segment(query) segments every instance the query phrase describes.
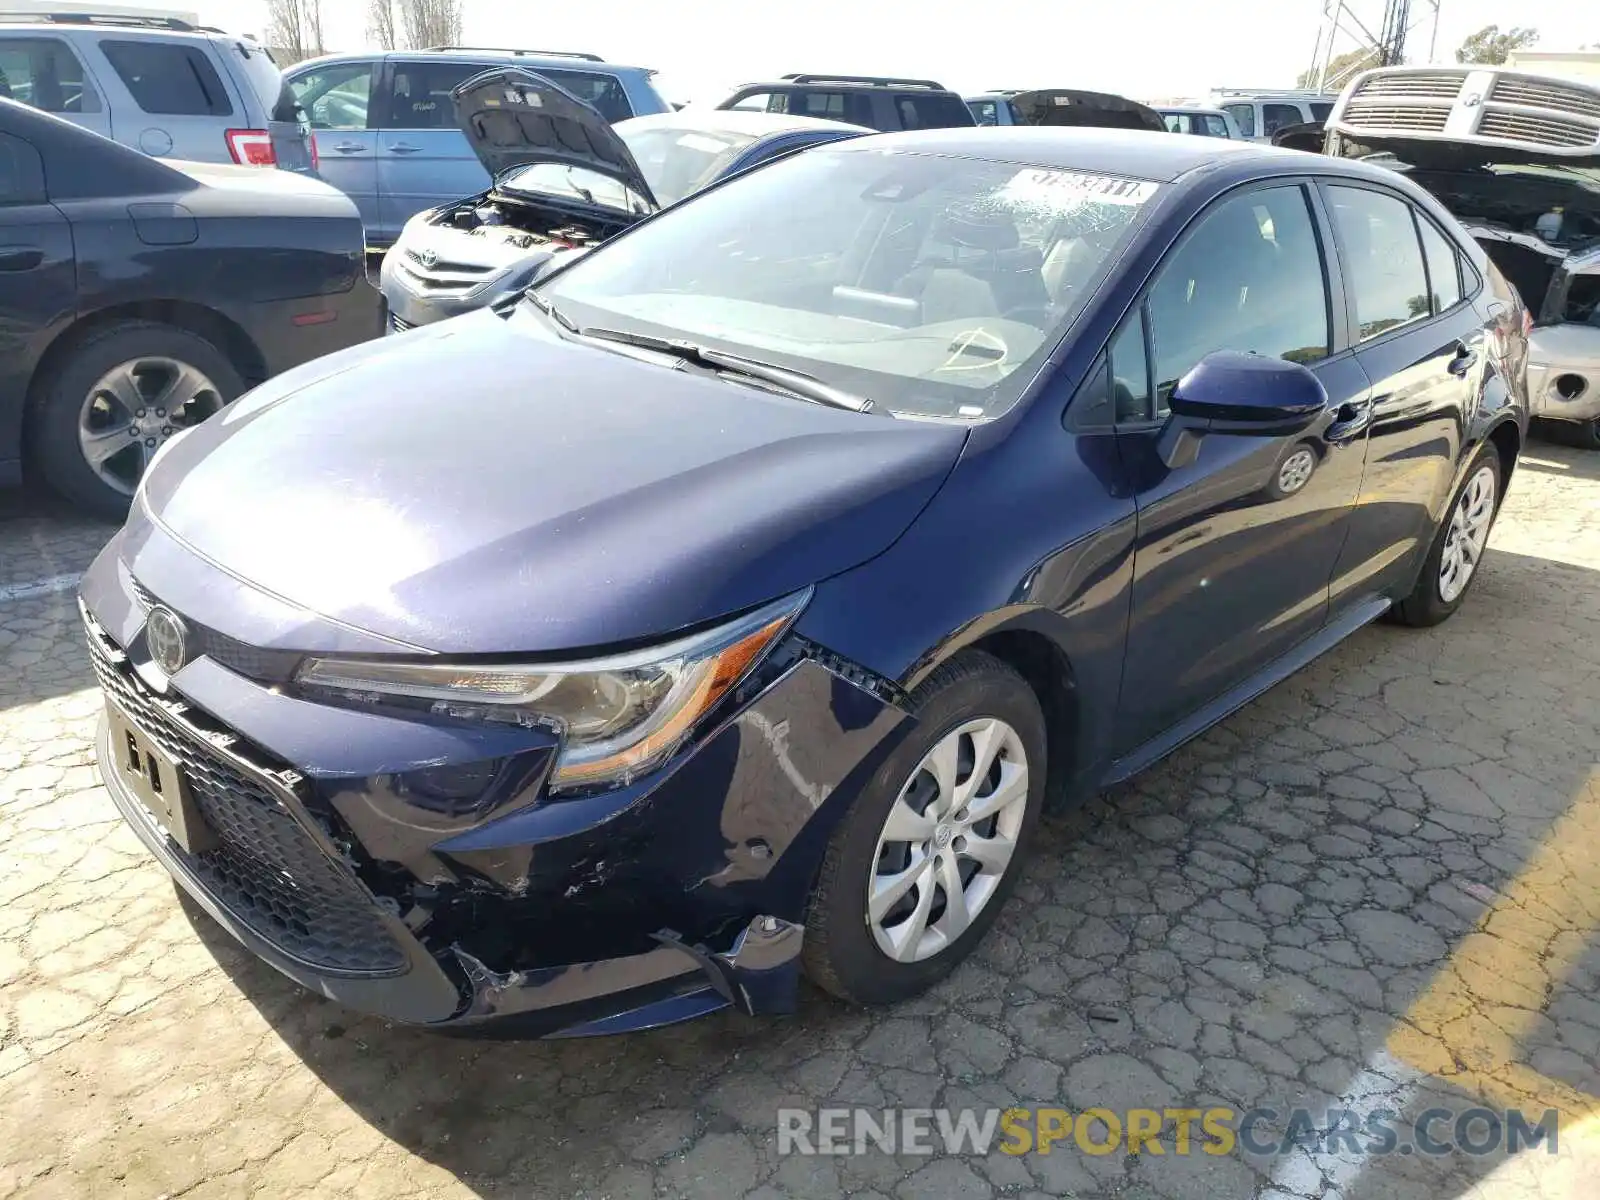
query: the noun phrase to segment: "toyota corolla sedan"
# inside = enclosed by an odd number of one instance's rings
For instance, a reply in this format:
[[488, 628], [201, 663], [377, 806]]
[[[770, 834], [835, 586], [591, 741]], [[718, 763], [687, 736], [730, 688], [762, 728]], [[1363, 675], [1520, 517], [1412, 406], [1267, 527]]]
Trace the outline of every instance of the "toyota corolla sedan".
[[1525, 433], [1526, 312], [1491, 263], [1434, 199], [1393, 171], [1241, 143], [1096, 130], [1017, 129], [902, 133], [815, 149], [712, 188], [605, 243], [504, 306], [344, 352], [284, 374], [165, 446], [145, 476], [129, 520], [84, 578], [81, 605], [106, 704], [98, 761], [115, 803], [146, 846], [214, 918], [271, 965], [324, 996], [398, 1021], [576, 1035], [644, 1028], [730, 1005], [756, 1015], [790, 1010], [801, 975], [855, 1003], [890, 1003], [918, 994], [959, 964], [1003, 913], [1042, 815], [1140, 771], [1377, 617], [1432, 626], [1464, 603]]

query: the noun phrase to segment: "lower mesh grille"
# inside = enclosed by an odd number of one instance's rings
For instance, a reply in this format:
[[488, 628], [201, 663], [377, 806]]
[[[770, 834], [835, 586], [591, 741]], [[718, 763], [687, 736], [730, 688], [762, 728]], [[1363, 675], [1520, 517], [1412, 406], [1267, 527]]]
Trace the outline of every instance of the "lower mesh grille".
[[201, 729], [173, 715], [136, 677], [119, 650], [91, 623], [86, 631], [93, 664], [102, 688], [137, 725], [182, 767], [201, 813], [221, 845], [191, 856], [174, 845], [169, 848], [225, 909], [261, 937], [307, 966], [352, 975], [387, 975], [405, 969], [406, 955], [387, 931], [374, 903], [350, 870], [327, 855], [271, 788], [251, 778], [205, 741]]

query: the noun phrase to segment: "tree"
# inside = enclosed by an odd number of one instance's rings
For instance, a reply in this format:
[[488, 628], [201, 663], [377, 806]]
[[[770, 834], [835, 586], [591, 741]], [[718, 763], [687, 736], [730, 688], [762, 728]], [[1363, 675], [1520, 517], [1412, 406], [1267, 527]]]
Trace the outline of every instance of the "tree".
[[369, 0], [367, 33], [382, 49], [391, 50], [399, 47], [399, 30], [395, 7], [395, 0]]
[[1358, 48], [1337, 56], [1330, 60], [1326, 77], [1319, 82], [1319, 67], [1315, 65], [1300, 74], [1296, 87], [1303, 89], [1322, 88], [1339, 89], [1355, 75], [1361, 71], [1379, 65], [1377, 51], [1371, 48]]
[[425, 48], [433, 46], [458, 45], [462, 39], [462, 0], [399, 0], [403, 31], [408, 45], [413, 48]]
[[1539, 32], [1533, 28], [1513, 27], [1502, 33], [1498, 25], [1492, 24], [1481, 29], [1467, 38], [1456, 52], [1456, 62], [1471, 64], [1500, 65], [1506, 62], [1511, 52], [1533, 45], [1539, 40]]
[[324, 53], [321, 0], [268, 0], [268, 44], [289, 60], [285, 65]]

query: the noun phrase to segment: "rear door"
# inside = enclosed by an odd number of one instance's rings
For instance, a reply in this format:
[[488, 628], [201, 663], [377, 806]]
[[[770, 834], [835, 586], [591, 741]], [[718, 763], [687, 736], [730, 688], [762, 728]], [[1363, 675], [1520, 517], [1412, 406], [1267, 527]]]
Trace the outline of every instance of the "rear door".
[[115, 139], [153, 156], [212, 162], [233, 162], [226, 131], [246, 125], [241, 100], [219, 74], [205, 43], [106, 36], [97, 39], [95, 46], [110, 68], [107, 89], [120, 88], [128, 102], [112, 104], [112, 121]]
[[47, 35], [16, 33], [0, 35], [0, 95], [62, 117], [104, 136], [111, 136], [111, 121], [102, 94], [81, 59], [64, 40]]
[[1462, 272], [1470, 269], [1432, 220], [1400, 195], [1370, 184], [1325, 184], [1323, 190], [1338, 236], [1358, 345], [1357, 356], [1374, 386], [1369, 460], [1358, 513], [1336, 577], [1349, 594], [1404, 590], [1415, 571], [1418, 555], [1425, 554], [1446, 503], [1486, 362], [1483, 322], [1465, 294], [1476, 289], [1463, 287]]
[[462, 199], [490, 187], [489, 176], [456, 123], [451, 95], [459, 84], [493, 65], [449, 59], [396, 59], [391, 60], [379, 97], [377, 128], [378, 220], [376, 228], [369, 227], [369, 238], [384, 245], [394, 242], [406, 221], [419, 211]]
[[318, 148], [320, 177], [347, 194], [355, 203], [371, 238], [380, 221], [377, 161], [377, 133], [372, 124], [377, 114], [373, 103], [382, 62], [369, 60], [339, 62], [290, 72], [287, 82], [300, 108], [305, 112]]
[[75, 309], [76, 291], [73, 240], [68, 222], [47, 199], [41, 158], [31, 144], [12, 135], [0, 134], [0, 475], [7, 475], [21, 455], [19, 440], [22, 409], [30, 378], [43, 352], [46, 337], [62, 325]]

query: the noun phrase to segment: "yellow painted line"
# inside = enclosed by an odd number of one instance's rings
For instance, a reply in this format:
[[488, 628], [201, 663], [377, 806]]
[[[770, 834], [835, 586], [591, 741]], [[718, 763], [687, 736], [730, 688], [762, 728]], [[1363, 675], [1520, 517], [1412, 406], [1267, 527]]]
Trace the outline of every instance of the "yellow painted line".
[[1557, 988], [1566, 981], [1600, 926], [1600, 769], [1593, 770], [1569, 810], [1556, 822], [1524, 869], [1508, 885], [1389, 1036], [1387, 1049], [1397, 1058], [1420, 1071], [1475, 1093], [1494, 1105], [1538, 1113], [1551, 1108], [1558, 1110], [1564, 1127], [1600, 1113], [1600, 1099], [1518, 1063], [1522, 1040], [1532, 1031]]

